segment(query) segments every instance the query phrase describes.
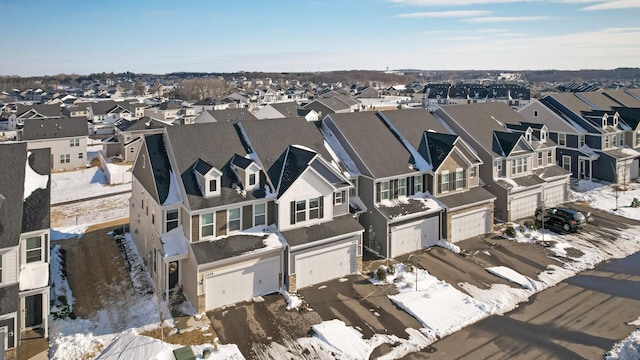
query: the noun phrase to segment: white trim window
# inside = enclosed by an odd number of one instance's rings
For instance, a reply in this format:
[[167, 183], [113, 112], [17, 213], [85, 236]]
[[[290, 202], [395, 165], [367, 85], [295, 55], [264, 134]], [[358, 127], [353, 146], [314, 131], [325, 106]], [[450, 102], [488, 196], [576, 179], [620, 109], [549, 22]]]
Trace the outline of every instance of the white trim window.
[[254, 204], [253, 207], [253, 226], [264, 225], [266, 224], [266, 206], [265, 202], [260, 204]]
[[604, 136], [603, 138], [604, 142], [603, 149], [608, 149], [610, 146], [610, 137], [608, 136]]
[[166, 224], [166, 232], [167, 232], [176, 228], [179, 226], [179, 210], [177, 209], [166, 210], [166, 220], [165, 218]]
[[442, 193], [448, 192], [450, 188], [450, 183], [449, 185], [450, 180], [449, 171], [443, 171], [439, 176], [439, 192]]
[[200, 215], [200, 239], [204, 238], [214, 236], [215, 232], [215, 220], [214, 213], [206, 213]]
[[229, 209], [227, 213], [227, 231], [230, 232], [240, 231], [241, 229], [241, 208], [232, 208], [234, 209]]
[[561, 146], [566, 146], [566, 134], [564, 133], [558, 133], [558, 145]]
[[420, 193], [424, 191], [423, 188], [423, 177], [422, 175], [418, 175], [413, 177], [413, 183], [414, 193]]
[[571, 171], [571, 156], [567, 155], [563, 155], [562, 158], [562, 166], [565, 170], [570, 171]]
[[382, 181], [384, 182], [380, 182], [380, 195], [379, 197], [381, 201], [384, 200], [389, 200], [390, 196], [390, 190], [389, 181]]
[[502, 160], [499, 159], [494, 161], [494, 165], [496, 168], [496, 170], [498, 173], [502, 171]]
[[585, 139], [585, 135], [584, 134], [580, 134], [579, 137], [579, 148], [585, 145], [586, 141]]
[[39, 262], [44, 260], [44, 246], [42, 236], [36, 236], [30, 237], [25, 239], [25, 263]]
[[456, 169], [455, 176], [455, 189], [457, 190], [464, 189], [466, 185], [466, 175], [463, 169], [459, 168], [461, 169]]
[[543, 163], [544, 155], [542, 151], [538, 152], [537, 153], [537, 165], [538, 167], [542, 167], [544, 165]]
[[320, 202], [319, 198], [311, 198], [313, 199], [309, 199], [309, 220], [314, 219], [318, 219], [320, 214]]
[[70, 163], [70, 154], [61, 154], [60, 157], [60, 162], [61, 164]]
[[547, 149], [547, 164], [553, 164], [555, 163], [553, 159], [553, 150], [549, 149], [548, 151]]
[[338, 191], [334, 193], [334, 198], [333, 200], [334, 206], [344, 204], [346, 192], [344, 191]]
[[79, 147], [80, 145], [80, 139], [78, 138], [74, 138], [76, 139], [70, 139], [70, 147]]
[[516, 175], [527, 172], [528, 164], [528, 158], [526, 157], [518, 157], [520, 158], [512, 159], [511, 162], [511, 175]]
[[469, 177], [471, 178], [475, 178], [477, 173], [477, 169], [476, 166], [471, 166], [469, 169]]
[[397, 196], [394, 196], [395, 198], [404, 197], [406, 196], [406, 178], [400, 178], [402, 179], [398, 179], [397, 192]]

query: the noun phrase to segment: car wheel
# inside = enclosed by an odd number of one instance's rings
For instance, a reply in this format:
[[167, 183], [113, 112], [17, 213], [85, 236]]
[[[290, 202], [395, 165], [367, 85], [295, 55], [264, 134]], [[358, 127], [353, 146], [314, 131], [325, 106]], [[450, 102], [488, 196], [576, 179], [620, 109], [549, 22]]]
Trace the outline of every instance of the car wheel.
[[571, 229], [570, 225], [568, 224], [564, 224], [563, 227], [564, 231], [569, 232]]

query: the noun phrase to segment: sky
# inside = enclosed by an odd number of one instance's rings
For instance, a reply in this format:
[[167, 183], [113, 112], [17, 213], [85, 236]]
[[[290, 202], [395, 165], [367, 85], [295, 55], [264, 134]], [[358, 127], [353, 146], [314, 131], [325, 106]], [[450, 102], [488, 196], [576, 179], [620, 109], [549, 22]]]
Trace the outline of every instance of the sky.
[[0, 75], [26, 76], [130, 71], [160, 74], [181, 71], [206, 72], [269, 71], [277, 72], [302, 71], [414, 69], [435, 70], [472, 70], [611, 69], [619, 67], [637, 67], [640, 63], [640, 0], [300, 0], [190, 1], [146, 0], [78, 1], [0, 0], [0, 20], [4, 30], [0, 34]]

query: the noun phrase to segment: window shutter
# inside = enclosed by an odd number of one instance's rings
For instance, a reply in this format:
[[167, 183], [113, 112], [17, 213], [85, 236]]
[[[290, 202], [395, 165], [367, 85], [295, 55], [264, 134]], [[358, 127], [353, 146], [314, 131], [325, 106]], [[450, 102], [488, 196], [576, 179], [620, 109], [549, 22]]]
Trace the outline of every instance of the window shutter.
[[290, 224], [292, 224], [292, 225], [296, 223], [296, 208], [295, 201], [291, 201], [290, 204]]
[[397, 179], [391, 181], [392, 189], [392, 199], [397, 199], [398, 197], [398, 188], [399, 182]]
[[467, 187], [466, 186], [467, 170], [463, 170], [462, 172], [463, 178], [462, 185], [463, 183], [463, 188]]
[[407, 177], [406, 180], [407, 191], [407, 195], [413, 195], [415, 194], [414, 187], [414, 178], [412, 177]]
[[377, 182], [379, 183], [376, 183], [376, 202], [380, 202], [381, 200], [381, 183]]
[[324, 216], [324, 205], [323, 207], [324, 196], [320, 196], [319, 199], [319, 218], [323, 218]]
[[440, 174], [437, 176], [438, 182], [438, 192], [441, 193], [442, 193], [442, 174]]

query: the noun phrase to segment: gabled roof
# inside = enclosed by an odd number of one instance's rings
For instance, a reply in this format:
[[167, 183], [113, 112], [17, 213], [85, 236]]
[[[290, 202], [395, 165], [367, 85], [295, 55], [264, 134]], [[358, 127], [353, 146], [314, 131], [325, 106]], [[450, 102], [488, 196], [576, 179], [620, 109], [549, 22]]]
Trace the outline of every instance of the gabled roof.
[[258, 120], [248, 109], [242, 108], [236, 109], [212, 110], [205, 110], [218, 122], [236, 122], [245, 121]]
[[616, 107], [622, 105], [622, 104], [609, 97], [608, 97], [598, 90], [593, 92], [581, 92], [575, 93], [575, 95], [590, 106], [591, 106], [593, 110], [602, 110], [607, 111], [611, 109], [611, 107]]
[[445, 134], [432, 132], [424, 132], [424, 138], [426, 146], [420, 146], [420, 153], [425, 155], [424, 150], [427, 150], [428, 160], [434, 169], [437, 169], [447, 157], [455, 148], [455, 143], [458, 138], [458, 135]]
[[281, 114], [286, 118], [295, 117], [300, 116], [298, 111], [301, 107], [295, 102], [285, 102], [281, 103], [274, 103], [269, 105]]
[[306, 105], [305, 104], [305, 108], [313, 108], [313, 103], [317, 103], [322, 105], [327, 108], [335, 112], [340, 111], [349, 110], [351, 106], [340, 99], [335, 97], [330, 97], [328, 98], [323, 98], [317, 99]]
[[412, 109], [383, 111], [379, 112], [383, 117], [393, 124], [393, 125], [400, 133], [414, 148], [418, 149], [422, 140], [424, 131], [429, 131], [447, 134], [450, 133], [448, 129], [426, 109], [422, 108], [423, 109]]
[[137, 131], [155, 129], [160, 129], [169, 126], [168, 124], [146, 116], [136, 120], [128, 120], [124, 119], [116, 123], [116, 127], [121, 131]]
[[[214, 122], [212, 123], [172, 126], [166, 128], [167, 140], [176, 163], [177, 171], [180, 175], [186, 196], [187, 203], [192, 210], [202, 209], [249, 200], [264, 196], [263, 190], [257, 190], [252, 193], [243, 194], [233, 186], [240, 186], [239, 182], [230, 166], [231, 159], [237, 154], [246, 154], [245, 148], [233, 124], [229, 122]], [[205, 198], [202, 194], [195, 175], [193, 169], [201, 161], [223, 172], [220, 181], [220, 196]]]
[[3, 155], [0, 159], [0, 168], [4, 169], [0, 173], [0, 194], [3, 199], [0, 204], [0, 248], [18, 246], [21, 233], [50, 228], [49, 206], [50, 200], [50, 179], [46, 181], [46, 186], [42, 184], [35, 184], [33, 177], [49, 176], [51, 167], [51, 157], [49, 148], [27, 150], [27, 145], [23, 142], [17, 143], [0, 143], [0, 151]]
[[88, 136], [88, 125], [85, 118], [81, 117], [75, 117], [71, 118], [41, 119], [25, 119], [23, 130], [22, 139], [27, 141], [32, 140], [37, 140], [61, 138], [84, 136]]
[[52, 105], [44, 104], [40, 104], [26, 105], [18, 104], [16, 111], [16, 116], [20, 118], [29, 115], [30, 118], [35, 115], [38, 117], [58, 117], [62, 116], [61, 108], [59, 104], [50, 104]]
[[158, 196], [157, 200], [159, 204], [163, 204], [169, 195], [171, 176], [170, 177], [171, 166], [162, 134], [155, 134], [151, 135], [147, 135], [145, 139], [149, 156], [149, 162], [151, 166], [156, 185]]
[[604, 95], [612, 99], [626, 107], [633, 108], [640, 108], [640, 100], [636, 98], [631, 95], [624, 89], [604, 89]]
[[506, 132], [505, 124], [510, 123], [520, 123], [527, 120], [506, 104], [497, 102], [491, 102], [489, 103], [483, 103], [463, 105], [455, 105], [443, 106], [436, 110], [436, 114], [446, 114], [455, 121], [458, 125], [464, 129], [468, 136], [474, 139], [483, 149], [494, 157], [508, 156], [516, 145], [520, 135]]
[[640, 124], [640, 107], [636, 108], [615, 107], [613, 110], [618, 113], [623, 121], [633, 129], [637, 129]]
[[376, 112], [353, 112], [355, 113], [330, 114], [323, 121], [333, 122], [348, 143], [342, 146], [350, 146], [367, 168], [359, 170], [363, 173], [374, 178], [386, 178], [415, 172], [411, 167], [416, 161], [412, 154], [387, 126]]
[[277, 195], [278, 197], [285, 193], [288, 189], [308, 167], [312, 159], [316, 157], [317, 155], [314, 151], [293, 145], [288, 147], [286, 151], [282, 155], [268, 170], [268, 174], [277, 191]]
[[253, 162], [253, 160], [234, 154], [233, 159], [232, 157], [231, 163], [235, 166], [242, 169], [247, 169]]
[[364, 229], [352, 215], [344, 215], [342, 216], [336, 217], [331, 221], [281, 232], [282, 235], [290, 246], [294, 247], [300, 245], [308, 244], [320, 240], [332, 238], [357, 232], [362, 232]]

